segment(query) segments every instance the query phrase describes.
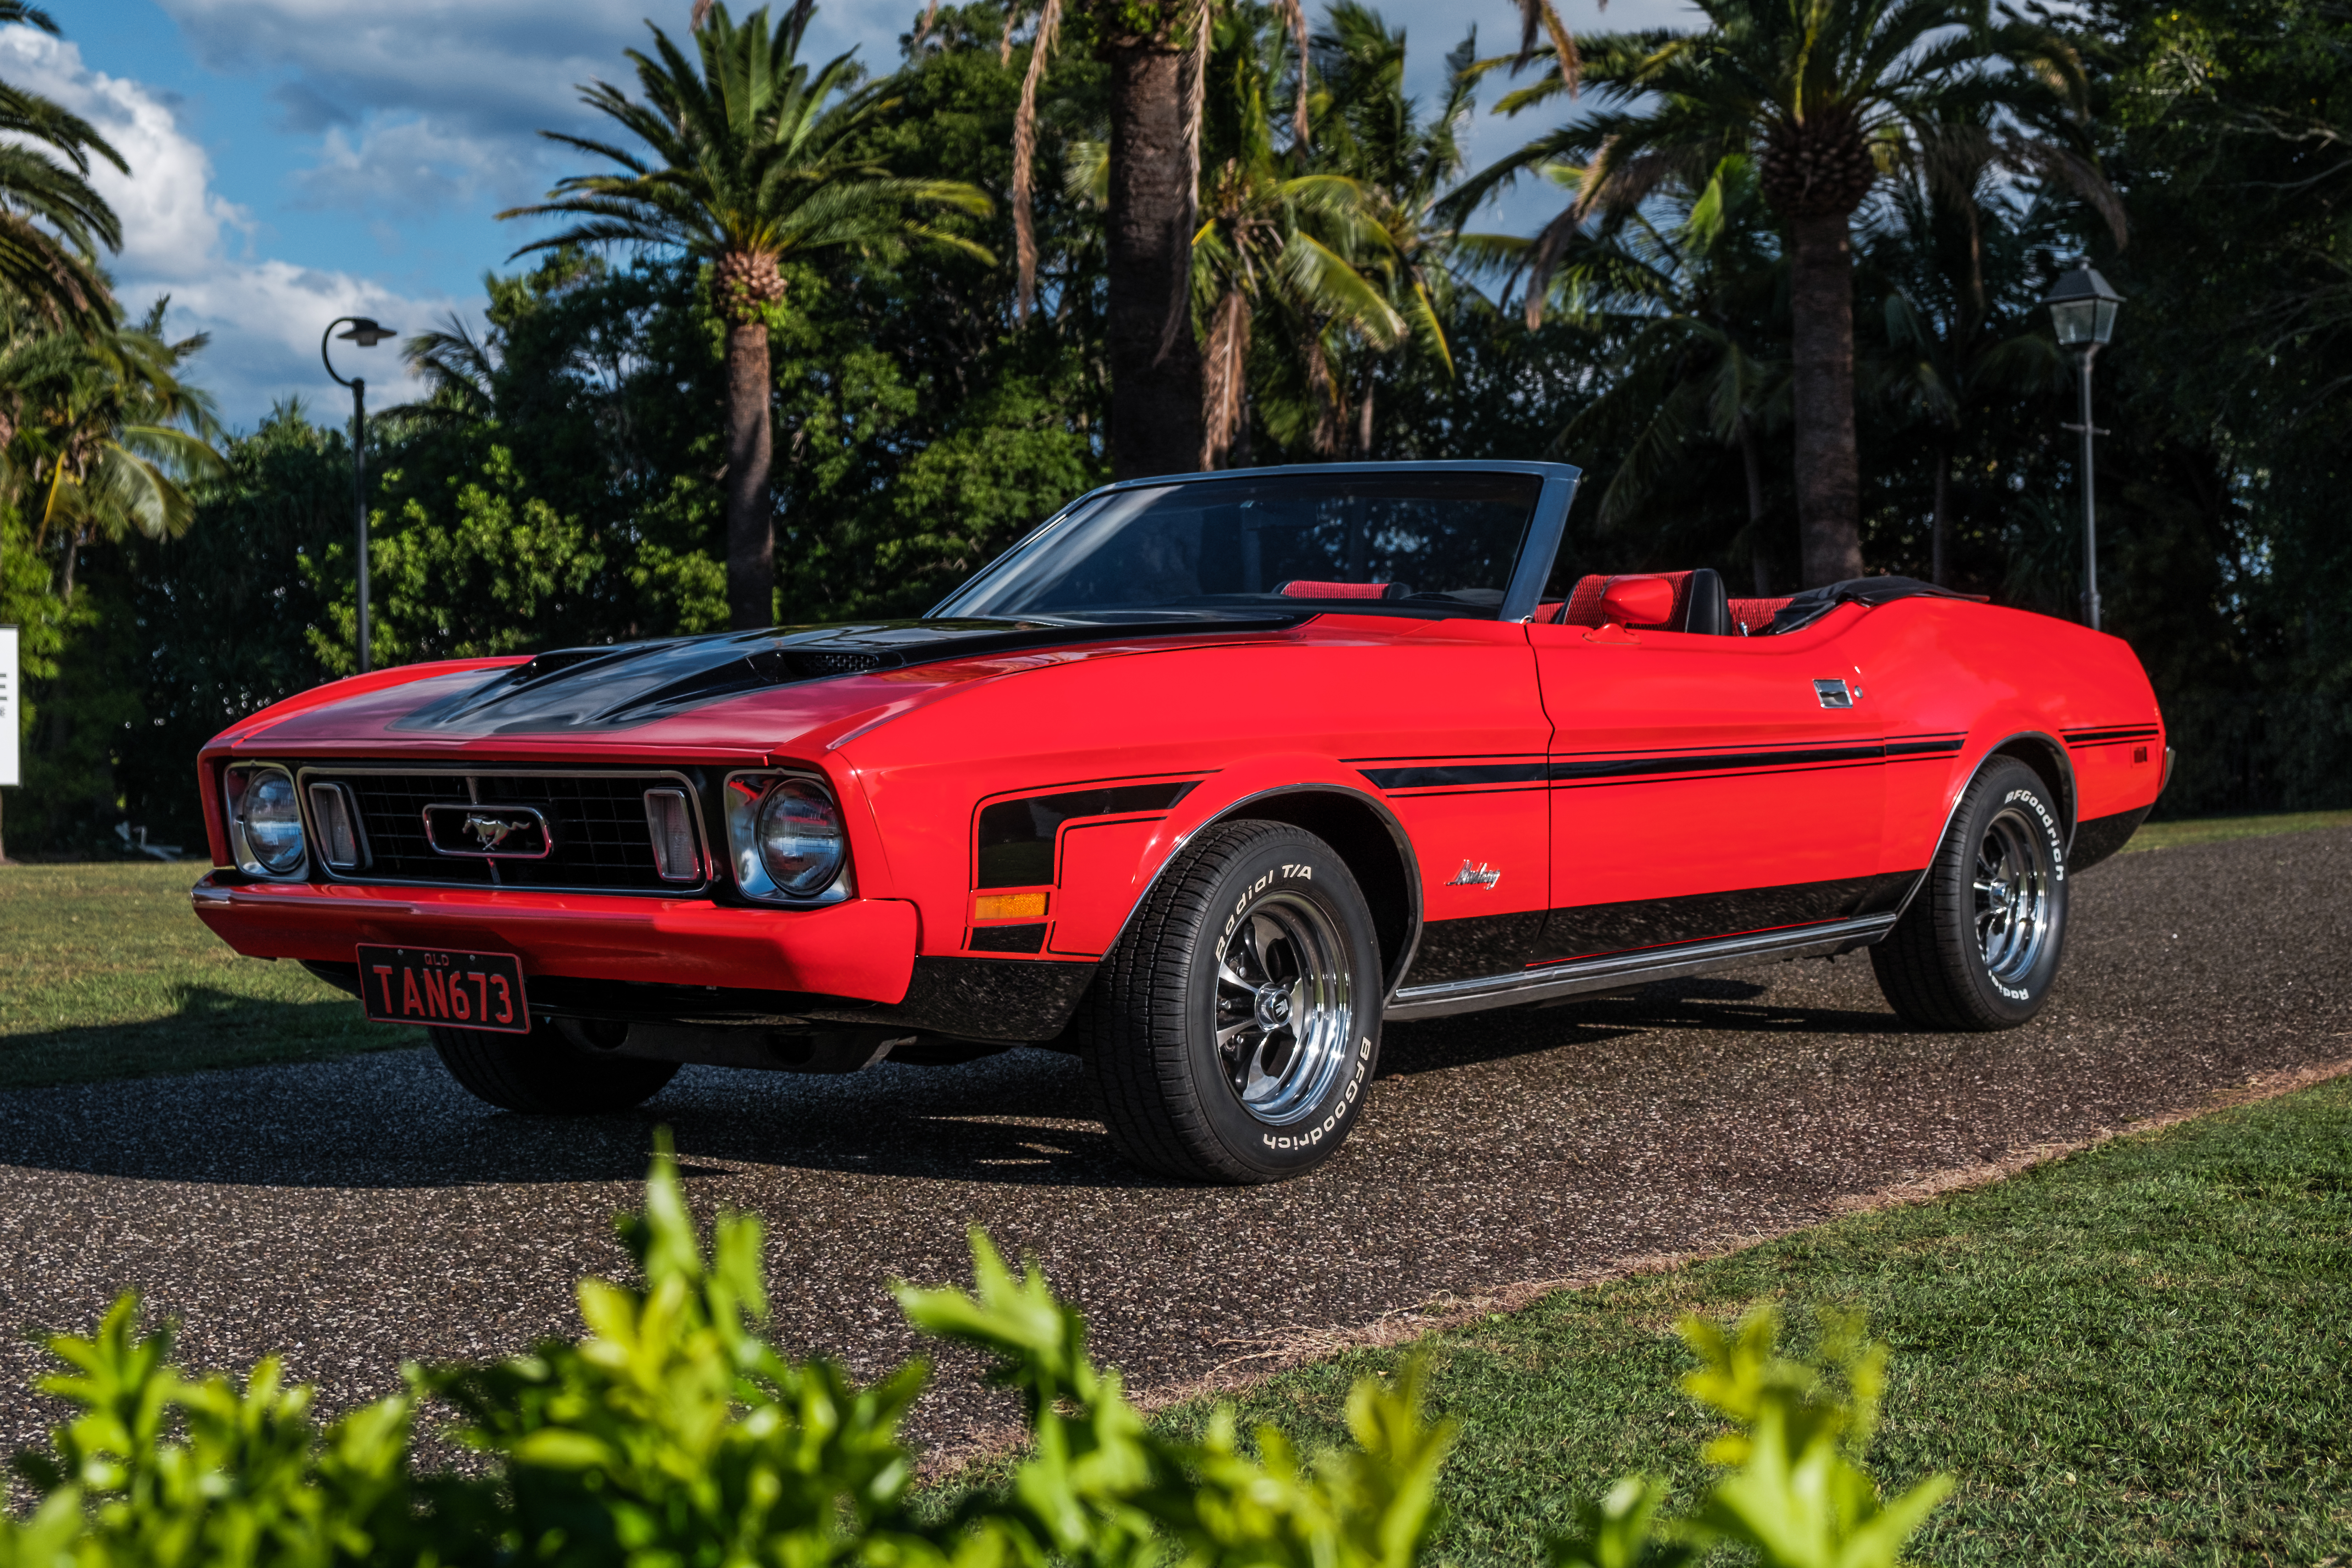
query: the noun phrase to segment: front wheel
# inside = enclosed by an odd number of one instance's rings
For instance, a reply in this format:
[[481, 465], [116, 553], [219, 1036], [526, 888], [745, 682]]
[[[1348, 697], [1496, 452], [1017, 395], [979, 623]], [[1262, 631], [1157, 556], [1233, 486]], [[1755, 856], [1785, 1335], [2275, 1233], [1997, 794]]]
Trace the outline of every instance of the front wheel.
[[2047, 999], [2062, 957], [2068, 902], [2063, 819], [2050, 787], [2035, 771], [2011, 758], [1998, 758], [1970, 782], [1914, 901], [1887, 938], [1869, 951], [1881, 989], [1898, 1015], [1916, 1026], [1944, 1031], [1991, 1031], [2019, 1026], [2037, 1015]]
[[1109, 1133], [1124, 1153], [1141, 1165], [1181, 1179], [1258, 1184], [1299, 1174], [1329, 1158], [1361, 1113], [1376, 1063], [1384, 984], [1371, 913], [1347, 864], [1319, 837], [1287, 824], [1237, 820], [1201, 832], [1163, 874], [1104, 963], [1088, 999], [1085, 1054]]

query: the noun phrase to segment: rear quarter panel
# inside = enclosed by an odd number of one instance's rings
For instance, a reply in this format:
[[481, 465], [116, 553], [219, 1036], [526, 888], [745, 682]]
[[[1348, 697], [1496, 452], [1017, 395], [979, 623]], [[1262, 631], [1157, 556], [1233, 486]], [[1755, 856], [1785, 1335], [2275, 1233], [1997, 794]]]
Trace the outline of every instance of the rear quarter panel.
[[[1958, 795], [1989, 755], [2020, 736], [2040, 736], [2063, 753], [2070, 773], [2075, 824], [2146, 809], [2161, 789], [2165, 738], [2156, 698], [2137, 658], [2122, 639], [2052, 617], [1966, 601], [1918, 597], [1879, 606], [1860, 619], [1847, 637], [1867, 702], [1882, 714], [1890, 747], [1884, 871], [1913, 870], [1927, 867]], [[1957, 751], [1899, 754], [1906, 738], [1959, 737]], [[2126, 738], [2101, 741], [2100, 733], [2116, 731]]]

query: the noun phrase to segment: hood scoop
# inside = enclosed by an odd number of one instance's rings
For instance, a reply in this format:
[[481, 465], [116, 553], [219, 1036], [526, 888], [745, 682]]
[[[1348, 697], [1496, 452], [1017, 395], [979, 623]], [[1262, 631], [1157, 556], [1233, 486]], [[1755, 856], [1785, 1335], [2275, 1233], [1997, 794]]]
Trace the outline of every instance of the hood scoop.
[[394, 731], [475, 734], [541, 733], [627, 728], [756, 691], [946, 659], [1141, 636], [1280, 629], [1297, 625], [1309, 612], [1268, 618], [1157, 613], [1142, 617], [900, 621], [723, 634], [607, 647], [550, 651], [394, 721]]

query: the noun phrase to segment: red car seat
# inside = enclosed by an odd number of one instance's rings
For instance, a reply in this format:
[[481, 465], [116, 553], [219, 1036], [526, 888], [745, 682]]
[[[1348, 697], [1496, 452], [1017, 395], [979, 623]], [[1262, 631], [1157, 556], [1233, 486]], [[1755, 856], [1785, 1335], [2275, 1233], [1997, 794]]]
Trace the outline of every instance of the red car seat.
[[1641, 624], [1628, 628], [1667, 630], [1701, 635], [1734, 635], [1736, 628], [1720, 575], [1710, 568], [1675, 573], [1606, 575], [1593, 574], [1580, 579], [1558, 617], [1560, 624], [1598, 627], [1605, 623], [1601, 602], [1611, 584], [1629, 575], [1656, 576], [1671, 583], [1675, 590], [1673, 606], [1664, 621]]
[[1759, 635], [1769, 632], [1778, 612], [1791, 602], [1788, 597], [1775, 598], [1732, 598], [1726, 602], [1730, 618], [1742, 635]]

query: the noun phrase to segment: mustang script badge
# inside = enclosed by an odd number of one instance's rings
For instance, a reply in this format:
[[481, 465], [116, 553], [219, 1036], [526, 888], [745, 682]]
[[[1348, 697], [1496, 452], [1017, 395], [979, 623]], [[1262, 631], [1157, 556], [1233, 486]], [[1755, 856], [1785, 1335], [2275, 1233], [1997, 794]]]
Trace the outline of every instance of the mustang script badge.
[[444, 855], [499, 859], [545, 858], [551, 849], [551, 833], [543, 813], [535, 807], [518, 805], [486, 806], [455, 803], [425, 806], [424, 816], [428, 838], [435, 851]]
[[1465, 858], [1456, 876], [1446, 885], [1456, 886], [1482, 886], [1490, 888], [1499, 881], [1500, 873], [1499, 868], [1492, 868], [1482, 861], [1474, 867], [1472, 862]]

